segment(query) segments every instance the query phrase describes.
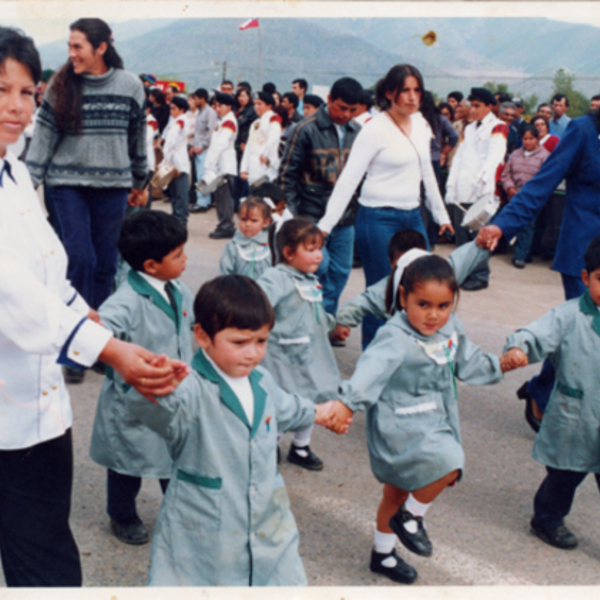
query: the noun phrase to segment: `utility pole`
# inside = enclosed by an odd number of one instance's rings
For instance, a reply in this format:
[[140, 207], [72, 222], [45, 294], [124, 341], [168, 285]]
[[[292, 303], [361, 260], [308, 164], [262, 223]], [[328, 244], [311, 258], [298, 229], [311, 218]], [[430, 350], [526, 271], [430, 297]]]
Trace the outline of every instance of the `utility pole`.
[[225, 61], [223, 62], [222, 73], [222, 81], [224, 81], [226, 79], [227, 75], [227, 61]]

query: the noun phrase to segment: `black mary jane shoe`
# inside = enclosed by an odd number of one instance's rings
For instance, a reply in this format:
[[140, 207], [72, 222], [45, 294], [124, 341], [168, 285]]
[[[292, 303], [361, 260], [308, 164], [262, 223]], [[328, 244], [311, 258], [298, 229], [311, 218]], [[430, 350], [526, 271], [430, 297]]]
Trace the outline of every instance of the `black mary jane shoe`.
[[319, 471], [323, 469], [323, 461], [311, 450], [309, 446], [298, 447], [292, 444], [287, 457], [288, 462], [312, 471]]
[[[375, 573], [381, 574], [398, 583], [409, 584], [413, 583], [418, 577], [417, 571], [410, 565], [404, 561], [396, 554], [395, 550], [388, 554], [378, 553], [373, 548], [370, 563], [370, 570]], [[392, 557], [397, 561], [394, 567], [387, 567], [382, 564], [386, 559]]]
[[[414, 516], [403, 505], [392, 517], [389, 522], [390, 527], [398, 537], [403, 545], [412, 552], [421, 556], [431, 556], [433, 549], [432, 544], [423, 525], [423, 517]], [[415, 533], [411, 533], [406, 527], [407, 523], [415, 521], [417, 529]]]

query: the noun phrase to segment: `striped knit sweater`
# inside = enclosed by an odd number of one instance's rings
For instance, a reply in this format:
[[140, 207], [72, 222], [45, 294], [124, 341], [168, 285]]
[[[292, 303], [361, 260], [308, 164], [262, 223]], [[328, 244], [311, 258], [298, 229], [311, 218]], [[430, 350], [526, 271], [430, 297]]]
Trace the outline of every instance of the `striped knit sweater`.
[[507, 191], [512, 187], [519, 189], [533, 177], [539, 170], [544, 162], [549, 157], [549, 153], [544, 147], [541, 146], [526, 157], [523, 148], [520, 148], [511, 153], [502, 173], [501, 178], [502, 187]]
[[51, 186], [78, 186], [100, 188], [143, 188], [147, 176], [145, 95], [140, 81], [135, 75], [122, 69], [110, 69], [107, 73], [100, 76], [83, 75], [83, 129], [80, 135], [58, 129], [53, 105], [55, 101], [51, 86], [46, 94], [37, 116], [31, 145], [27, 157], [27, 165], [35, 187], [43, 182]]

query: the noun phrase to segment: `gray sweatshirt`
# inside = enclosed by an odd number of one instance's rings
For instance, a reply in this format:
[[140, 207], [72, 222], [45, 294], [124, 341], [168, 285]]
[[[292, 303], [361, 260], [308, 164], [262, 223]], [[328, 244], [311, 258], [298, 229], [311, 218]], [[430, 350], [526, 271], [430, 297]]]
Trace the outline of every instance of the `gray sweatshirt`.
[[100, 76], [83, 75], [83, 109], [82, 113], [83, 129], [79, 136], [70, 131], [60, 131], [57, 125], [54, 105], [56, 98], [50, 85], [36, 119], [32, 140], [27, 156], [27, 166], [35, 187], [44, 182], [51, 186], [78, 186], [100, 188], [143, 188], [147, 176], [145, 95], [140, 81], [134, 74], [124, 70], [111, 68], [107, 73]]

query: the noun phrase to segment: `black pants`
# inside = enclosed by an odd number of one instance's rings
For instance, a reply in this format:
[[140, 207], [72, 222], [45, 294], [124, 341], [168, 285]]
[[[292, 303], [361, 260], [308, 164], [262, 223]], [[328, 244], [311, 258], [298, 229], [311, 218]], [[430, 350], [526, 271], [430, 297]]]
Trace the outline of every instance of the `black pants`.
[[[547, 475], [537, 492], [534, 501], [534, 515], [533, 520], [540, 526], [552, 529], [562, 525], [571, 508], [576, 489], [589, 473], [565, 470], [560, 470], [547, 466]], [[596, 481], [600, 490], [600, 474], [595, 474]]]
[[230, 233], [235, 233], [235, 224], [233, 220], [234, 211], [233, 190], [233, 185], [234, 177], [227, 174], [225, 183], [217, 188], [213, 194], [216, 207], [218, 222], [215, 231]]
[[[118, 473], [108, 468], [107, 475], [107, 512], [111, 518], [117, 521], [126, 521], [137, 516], [135, 500], [141, 488], [142, 482], [142, 478]], [[159, 480], [163, 494], [165, 493], [169, 482], [168, 478]]]
[[65, 587], [81, 586], [82, 578], [79, 553], [68, 522], [70, 509], [73, 471], [73, 462], [71, 429], [60, 437], [26, 449], [0, 451], [0, 552], [7, 585], [11, 587]]

